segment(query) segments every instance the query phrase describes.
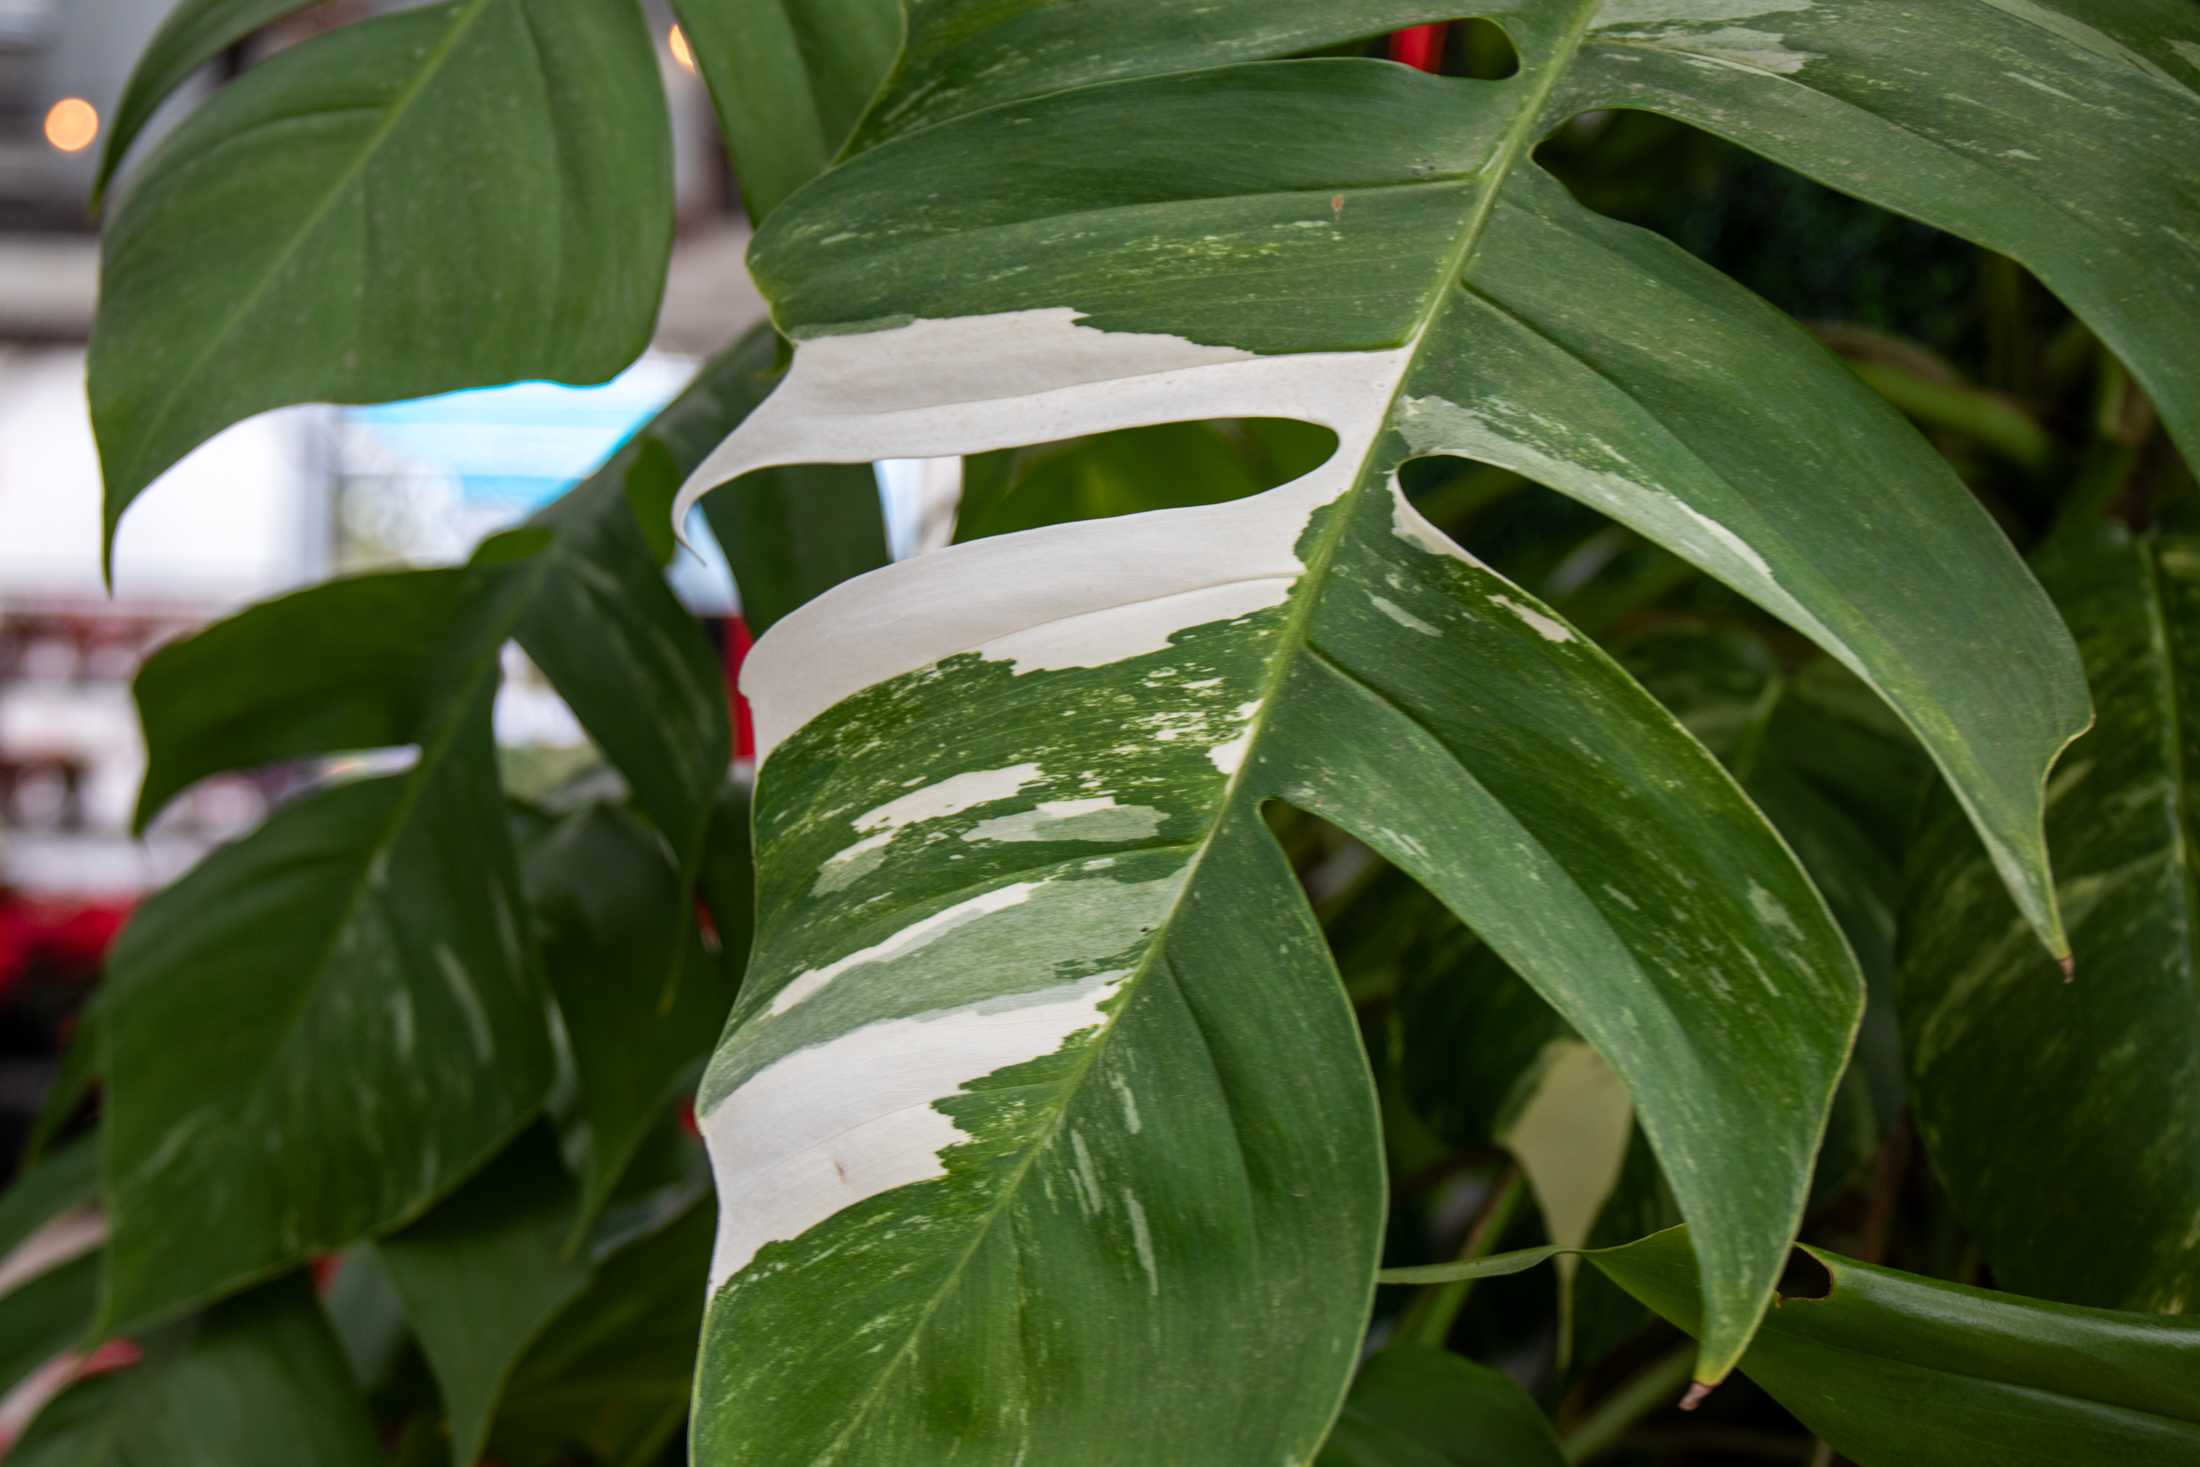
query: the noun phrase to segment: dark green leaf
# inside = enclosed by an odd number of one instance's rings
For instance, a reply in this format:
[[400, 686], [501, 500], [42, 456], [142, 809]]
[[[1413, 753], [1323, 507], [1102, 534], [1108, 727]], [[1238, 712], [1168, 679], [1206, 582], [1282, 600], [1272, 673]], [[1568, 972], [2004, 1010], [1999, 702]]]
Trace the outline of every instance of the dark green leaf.
[[679, 1432], [692, 1388], [705, 1277], [715, 1229], [715, 1211], [707, 1199], [604, 1259], [591, 1286], [546, 1328], [509, 1380], [492, 1438], [494, 1452], [511, 1467], [553, 1467], [580, 1449], [618, 1467], [644, 1462]]
[[1916, 852], [1901, 971], [1902, 1008], [1920, 1130], [1938, 1172], [2000, 1281], [2029, 1293], [2087, 1304], [2181, 1313], [2200, 1303], [2200, 959], [2192, 939], [2200, 914], [2193, 867], [2200, 744], [2200, 540], [2101, 535], [2059, 548], [2040, 567], [2077, 637], [2092, 684], [2100, 722], [2073, 749], [2049, 786], [2047, 828], [2074, 934], [2075, 982], [2010, 935], [2011, 913], [1974, 843], [1942, 811]]
[[97, 1200], [99, 1183], [99, 1147], [95, 1137], [87, 1137], [68, 1144], [23, 1172], [0, 1197], [0, 1258], [14, 1251], [22, 1242], [56, 1216]]
[[[1825, 1441], [1860, 1467], [2071, 1467], [2080, 1463], [2143, 1467], [2186, 1467], [2200, 1458], [2200, 1323], [2059, 1305], [1943, 1283], [1805, 1248], [1831, 1278], [1824, 1298], [1790, 1297], [1770, 1314], [1739, 1368]], [[1684, 1330], [1698, 1328], [1694, 1263], [1682, 1229], [1589, 1257], [1614, 1280]]]
[[691, 1094], [731, 1003], [735, 982], [706, 950], [692, 924], [667, 924], [666, 910], [692, 900], [689, 887], [653, 835], [617, 808], [594, 803], [564, 817], [522, 856], [530, 898], [540, 925], [545, 968], [563, 1020], [577, 1078], [577, 1114], [585, 1159], [580, 1204], [568, 1226], [584, 1230], [598, 1213], [647, 1133], [677, 1099]]
[[199, 1319], [146, 1341], [143, 1363], [75, 1385], [46, 1408], [8, 1457], [10, 1467], [376, 1467], [381, 1460], [368, 1412], [306, 1281], [295, 1277], [225, 1303]]
[[1393, 1345], [1369, 1359], [1360, 1368], [1343, 1411], [1314, 1467], [1561, 1467], [1565, 1461], [1546, 1419], [1525, 1392], [1504, 1374], [1449, 1353], [1421, 1347]]
[[471, 1467], [481, 1456], [496, 1405], [510, 1373], [550, 1320], [588, 1286], [590, 1267], [567, 1247], [579, 1194], [561, 1162], [553, 1136], [540, 1126], [526, 1133], [493, 1164], [420, 1221], [376, 1245], [437, 1380], [450, 1424], [450, 1454], [454, 1467]]
[[[100, 314], [90, 351], [90, 396], [106, 482], [106, 543], [130, 502], [168, 466], [223, 427], [268, 409], [304, 401], [372, 402], [531, 377], [602, 381], [642, 351], [654, 324], [672, 226], [669, 134], [652, 41], [635, 0], [450, 0], [370, 19], [287, 50], [218, 92], [154, 152], [105, 233]], [[208, 20], [200, 40], [173, 38], [152, 57], [149, 90], [235, 25]]]
[[109, 1090], [103, 1127], [106, 1187], [113, 1223], [105, 1318], [115, 1328], [161, 1317], [418, 1215], [508, 1140], [540, 1104], [552, 1072], [541, 980], [521, 923], [522, 897], [496, 785], [488, 721], [490, 685], [453, 704], [409, 771], [324, 788], [288, 803], [249, 838], [221, 849], [138, 909], [110, 957]]
[[0, 1298], [0, 1399], [41, 1366], [67, 1351], [86, 1342], [96, 1311], [101, 1260], [97, 1250], [73, 1257], [9, 1288]]

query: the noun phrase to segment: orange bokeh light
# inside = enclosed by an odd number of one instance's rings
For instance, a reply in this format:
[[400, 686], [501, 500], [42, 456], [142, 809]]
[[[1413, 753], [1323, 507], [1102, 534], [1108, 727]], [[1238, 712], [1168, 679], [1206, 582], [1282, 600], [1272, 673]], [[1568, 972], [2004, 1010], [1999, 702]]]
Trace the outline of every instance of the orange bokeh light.
[[675, 23], [670, 29], [668, 36], [669, 50], [676, 63], [684, 69], [692, 72], [696, 70], [696, 63], [688, 41], [681, 27]]
[[89, 147], [99, 134], [100, 118], [95, 108], [82, 98], [68, 97], [57, 102], [49, 109], [44, 121], [44, 136], [51, 146], [64, 153], [75, 153]]

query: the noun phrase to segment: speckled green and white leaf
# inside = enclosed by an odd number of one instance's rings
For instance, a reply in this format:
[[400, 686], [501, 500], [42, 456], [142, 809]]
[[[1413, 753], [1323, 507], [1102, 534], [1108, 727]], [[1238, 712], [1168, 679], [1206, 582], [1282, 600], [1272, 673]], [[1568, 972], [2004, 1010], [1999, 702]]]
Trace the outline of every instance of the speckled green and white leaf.
[[[1313, 43], [1274, 7], [1205, 6], [1162, 77], [1065, 77], [864, 151], [802, 191], [760, 232], [752, 262], [798, 352], [789, 378], [682, 493], [779, 463], [967, 453], [1194, 417], [1291, 416], [1335, 430], [1341, 448], [1320, 470], [1254, 500], [987, 539], [843, 585], [774, 630], [750, 663], [764, 763], [758, 809], [762, 924], [754, 976], [702, 1095], [725, 1207], [697, 1402], [698, 1460], [901, 1461], [958, 1451], [964, 1461], [1302, 1458], [1325, 1424], [1361, 1321], [1377, 1209], [1366, 1086], [1327, 959], [1256, 810], [1281, 798], [1343, 826], [1430, 887], [1550, 1000], [1626, 1079], [1703, 1259], [1706, 1377], [1732, 1364], [1770, 1296], [1857, 1013], [1854, 970], [1817, 896], [1733, 785], [1627, 678], [1530, 597], [1458, 554], [1396, 498], [1395, 469], [1412, 455], [1465, 454], [1525, 472], [1607, 511], [1735, 585], [1813, 637], [1896, 706], [1952, 781], [2036, 928], [2060, 942], [2038, 823], [2043, 773], [2087, 715], [2082, 677], [2053, 608], [1930, 448], [1791, 324], [1676, 249], [1578, 208], [1527, 156], [1620, 9], [1577, 2], [1502, 10], [1524, 57], [1518, 77], [1470, 84], [1352, 60], [1184, 69]], [[965, 29], [967, 77], [1045, 75], [1073, 46], [987, 70], [983, 22]], [[1200, 1365], [1221, 1350], [1246, 1363], [1227, 1394]], [[814, 1320], [873, 1320], [852, 1337]], [[1355, 28], [1381, 7], [1334, 7]]]
[[2199, 737], [2191, 711], [2200, 704], [2200, 541], [2184, 538], [2127, 540], [2104, 530], [2098, 543], [2065, 546], [2040, 566], [2080, 642], [2102, 717], [2049, 786], [2048, 826], [2073, 932], [2077, 979], [2068, 985], [2016, 935], [2019, 925], [1960, 825], [1943, 814], [1918, 845], [1900, 976], [1916, 1114], [1935, 1165], [1999, 1279], [2027, 1293], [2089, 1304], [2182, 1314], [2200, 1300], [2200, 962], [2193, 943], [2200, 916], [2193, 864]]
[[[1520, 74], [1501, 82], [1448, 80], [1373, 61], [1314, 60], [1227, 67], [1069, 89], [940, 122], [860, 154], [813, 184], [759, 234], [751, 259], [782, 329], [802, 342], [793, 374], [742, 440], [743, 468], [804, 457], [965, 452], [1191, 416], [1294, 414], [1339, 429], [1348, 466], [1392, 433], [1410, 455], [1467, 455], [1523, 472], [1613, 515], [1761, 602], [1860, 674], [1903, 715], [1960, 793], [2033, 923], [2062, 950], [2038, 823], [2045, 769], [2088, 717], [2082, 681], [2061, 625], [2000, 534], [1926, 442], [1792, 323], [1665, 241], [1582, 210], [1528, 155], [1596, 54], [1593, 6], [1580, 0], [1505, 16], [1525, 57]], [[829, 412], [845, 429], [828, 449], [801, 429]], [[735, 459], [707, 460], [688, 492], [729, 478]], [[1103, 155], [1081, 144], [1098, 131], [1111, 139]]]
[[[1007, 1464], [1025, 1447], [1096, 1461], [1306, 1455], [1329, 1422], [1361, 1329], [1382, 1203], [1369, 1091], [1353, 1025], [1311, 917], [1257, 810], [1280, 797], [1349, 829], [1440, 894], [1625, 1074], [1705, 1242], [1716, 1376], [1746, 1341], [1779, 1267], [1859, 1005], [1855, 973], [1829, 918], [1791, 859], [1712, 760], [1608, 660], [1518, 589], [1452, 548], [1396, 494], [1393, 470], [1407, 446], [1393, 435], [1365, 465], [1344, 454], [1298, 483], [1249, 500], [989, 539], [884, 570], [830, 592], [758, 644], [748, 680], [765, 757], [758, 795], [761, 930], [750, 981], [699, 1101], [725, 1204], [699, 1393], [698, 1459], [880, 1461], [923, 1460], [953, 1442]], [[1246, 359], [1245, 395], [1350, 432], [1393, 393], [1402, 353]], [[1039, 356], [1031, 371], [1073, 372], [1128, 350], [1161, 364], [1201, 352], [1176, 341], [1093, 334], [1092, 357]], [[905, 427], [918, 453], [942, 430], [915, 415], [834, 422], [839, 443]], [[1121, 1421], [1111, 1371], [1137, 1374], [1151, 1426]], [[1230, 1396], [1198, 1364], [1220, 1348], [1246, 1363]], [[822, 1316], [877, 1320], [857, 1335], [794, 1327]], [[803, 430], [765, 408], [759, 436]]]
[[[2200, 457], [2200, 382], [2185, 345], [2200, 327], [2200, 192], [2176, 162], [2200, 153], [2200, 12], [2184, 0], [1601, 0], [1600, 4], [1502, 0], [1472, 9], [1505, 27], [1533, 66], [1558, 32], [1578, 26], [1577, 47], [1544, 105], [1543, 130], [1588, 110], [1620, 106], [1663, 112], [1717, 133], [1837, 188], [1926, 221], [2023, 261], [2115, 347], [2146, 385], [2190, 457]], [[1103, 44], [1092, 44], [1083, 7], [1059, 3], [1003, 7], [990, 0], [914, 0], [903, 56], [852, 144], [866, 149], [982, 109], [1092, 84], [1275, 58], [1462, 12], [1420, 0], [1254, 0], [1187, 7], [1174, 0], [1114, 0]]]

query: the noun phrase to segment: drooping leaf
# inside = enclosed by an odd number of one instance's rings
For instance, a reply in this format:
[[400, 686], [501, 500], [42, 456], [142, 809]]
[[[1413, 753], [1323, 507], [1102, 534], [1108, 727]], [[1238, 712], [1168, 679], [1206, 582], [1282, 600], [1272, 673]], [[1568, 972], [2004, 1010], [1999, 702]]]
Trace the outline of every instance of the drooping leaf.
[[[1808, 1248], [1831, 1280], [1825, 1298], [1791, 1297], [1770, 1315], [1739, 1368], [1857, 1467], [2065, 1467], [2078, 1463], [2118, 1463], [2133, 1467], [2182, 1467], [2200, 1454], [2200, 1323], [2058, 1305], [1919, 1277]], [[1690, 1251], [1679, 1229], [1591, 1257], [1598, 1267], [1673, 1323], [1692, 1332], [1699, 1327]]]
[[[446, 0], [364, 21], [287, 50], [219, 91], [149, 157], [105, 232], [100, 310], [89, 361], [90, 397], [106, 483], [105, 530], [109, 545], [124, 509], [162, 470], [223, 427], [268, 409], [304, 401], [372, 402], [524, 378], [602, 381], [640, 353], [654, 324], [672, 225], [669, 134], [651, 39], [634, 0]], [[267, 7], [194, 6], [155, 52], [133, 97], [162, 91], [209, 43], [267, 15]]]
[[1532, 1399], [1504, 1374], [1453, 1354], [1421, 1347], [1392, 1345], [1362, 1364], [1336, 1426], [1314, 1467], [1560, 1467], [1565, 1461], [1548, 1423]]
[[1931, 1159], [2000, 1282], [2028, 1293], [2086, 1304], [2181, 1313], [2200, 1301], [2200, 964], [2191, 937], [2200, 914], [2192, 868], [2200, 734], [2191, 721], [2200, 702], [2200, 541], [2180, 537], [2130, 538], [2105, 532], [2056, 550], [2040, 567], [2080, 642], [2100, 718], [2049, 787], [2048, 831], [2074, 936], [2075, 982], [2010, 937], [2012, 915], [1962, 830], [1940, 815], [1917, 848], [1900, 976], [1917, 1120]]
[[455, 1467], [471, 1467], [480, 1459], [500, 1394], [517, 1363], [556, 1315], [589, 1285], [590, 1271], [586, 1256], [575, 1256], [568, 1243], [580, 1194], [562, 1165], [553, 1136], [540, 1126], [526, 1133], [491, 1166], [420, 1221], [376, 1245], [437, 1380], [450, 1426], [449, 1456]]
[[[644, 1137], [678, 1097], [692, 1092], [733, 997], [731, 975], [705, 951], [692, 925], [668, 925], [664, 913], [676, 903], [692, 901], [688, 884], [647, 830], [615, 807], [592, 803], [562, 819], [522, 854], [530, 901], [539, 923], [546, 970], [565, 1028], [577, 1080], [577, 1112], [586, 1141], [582, 1192], [565, 1225], [585, 1231], [608, 1198]], [[746, 933], [728, 936], [746, 950]]]
[[706, 1198], [604, 1258], [590, 1287], [561, 1312], [514, 1371], [505, 1391], [492, 1437], [496, 1457], [513, 1467], [551, 1467], [570, 1461], [576, 1448], [616, 1467], [641, 1467], [675, 1437], [688, 1409], [702, 1309], [701, 1283], [707, 1272], [715, 1212]]
[[[743, 478], [738, 489], [705, 502], [704, 513], [734, 575], [745, 624], [758, 637], [785, 615], [837, 584], [887, 563], [889, 556], [877, 481], [870, 465], [795, 465], [768, 469]], [[725, 422], [739, 423], [769, 395], [780, 379], [776, 361], [780, 340], [768, 326], [759, 326], [726, 354], [722, 385]], [[715, 444], [698, 444], [684, 465], [691, 470]]]
[[203, 1317], [146, 1341], [143, 1363], [78, 1383], [48, 1405], [8, 1456], [10, 1467], [298, 1467], [379, 1467], [381, 1460], [369, 1415], [306, 1281], [293, 1277], [224, 1303]]
[[[103, 1319], [115, 1329], [162, 1317], [414, 1217], [502, 1146], [540, 1105], [552, 1072], [541, 979], [521, 918], [522, 896], [496, 779], [489, 716], [500, 646], [526, 569], [493, 546], [464, 571], [396, 574], [336, 582], [243, 613], [151, 658], [138, 687], [158, 769], [176, 786], [226, 763], [363, 743], [416, 743], [419, 754], [405, 771], [335, 784], [303, 795], [140, 906], [110, 955], [106, 1053], [111, 1075], [103, 1128], [105, 1193], [114, 1221]], [[400, 634], [412, 625], [393, 609], [424, 584], [454, 608], [425, 652], [430, 676], [362, 683], [378, 697], [319, 705], [312, 673], [304, 703], [284, 705], [285, 681], [264, 676], [273, 662], [308, 662], [275, 635], [291, 617], [385, 613]], [[187, 710], [236, 705], [186, 674], [197, 666], [258, 682], [242, 735], [225, 745]], [[399, 650], [373, 672], [422, 671]]]
[[789, 193], [825, 169], [850, 133], [899, 50], [903, 27], [901, 8], [894, 0], [748, 0], [734, 5], [717, 0], [673, 0], [697, 66], [708, 85], [734, 159], [749, 217], [759, 225]]
[[[1825, 1294], [1787, 1297], [1769, 1315], [1738, 1367], [1833, 1448], [1862, 1467], [2061, 1467], [2074, 1463], [2129, 1463], [2136, 1467], [2179, 1467], [2200, 1452], [2200, 1321], [2070, 1306], [1938, 1281], [1804, 1247], [1829, 1280]], [[1669, 1322], [1692, 1334], [1702, 1329], [1695, 1258], [1682, 1227], [1582, 1256]], [[1501, 1276], [1539, 1266], [1562, 1250], [1542, 1247], [1460, 1263], [1386, 1270], [1384, 1281], [1412, 1283]]]

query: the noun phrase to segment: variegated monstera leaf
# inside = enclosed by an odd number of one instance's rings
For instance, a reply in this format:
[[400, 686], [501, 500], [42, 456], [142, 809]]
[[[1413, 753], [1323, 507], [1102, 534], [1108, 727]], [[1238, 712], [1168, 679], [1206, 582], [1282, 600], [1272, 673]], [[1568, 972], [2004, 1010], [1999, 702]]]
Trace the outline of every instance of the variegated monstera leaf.
[[905, 53], [840, 164], [772, 215], [751, 262], [797, 352], [787, 381], [691, 480], [684, 499], [769, 464], [958, 454], [1179, 419], [1292, 416], [1334, 429], [1336, 454], [1308, 477], [1248, 500], [985, 539], [849, 582], [778, 626], [749, 663], [759, 726], [760, 929], [749, 980], [699, 1101], [723, 1200], [694, 1429], [701, 1464], [1304, 1463], [1336, 1412], [1365, 1322], [1384, 1201], [1377, 1124], [1352, 1014], [1262, 805], [1286, 801], [1346, 828], [1431, 889], [1549, 1000], [1622, 1076], [1689, 1222], [1700, 1275], [1704, 1380], [1733, 1365], [1780, 1270], [1861, 1000], [1846, 948], [1789, 854], [1714, 762], [1592, 644], [1417, 518], [1396, 478], [1411, 457], [1456, 454], [1509, 467], [1598, 507], [1759, 601], [1868, 680], [1910, 724], [1956, 790], [2028, 919], [2062, 950], [2040, 831], [2042, 776], [2088, 715], [2083, 680], [2056, 614], [1931, 448], [1781, 315], [1662, 240], [1587, 212], [1531, 160], [1535, 143], [1584, 110], [1629, 105], [1673, 112], [1855, 193], [1935, 221], [2028, 262], [2133, 364], [2188, 445], [2200, 444], [2200, 400], [2170, 370], [2200, 300], [2200, 210], [2157, 160], [2200, 152], [2200, 17], [2168, 0], [1548, 0], [1486, 7], [1520, 49], [1520, 72], [1497, 83], [1430, 77], [1374, 60], [1282, 58], [1449, 12], [1401, 0], [911, 1]]

